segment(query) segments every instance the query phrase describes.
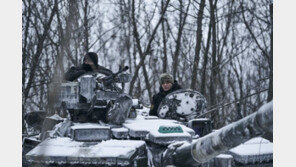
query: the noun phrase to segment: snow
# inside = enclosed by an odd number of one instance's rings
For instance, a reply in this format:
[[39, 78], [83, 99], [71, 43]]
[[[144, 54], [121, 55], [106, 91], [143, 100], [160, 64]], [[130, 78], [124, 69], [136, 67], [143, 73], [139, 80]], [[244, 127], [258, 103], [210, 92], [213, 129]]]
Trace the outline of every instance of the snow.
[[257, 138], [253, 138], [244, 143], [244, 145], [251, 144], [268, 144], [272, 143], [268, 140], [261, 137], [255, 137]]
[[137, 111], [138, 115], [147, 116], [149, 115], [150, 108], [144, 107], [142, 108], [144, 109], [137, 109]]
[[175, 111], [179, 114], [184, 115], [188, 115], [192, 113], [191, 108], [194, 108], [195, 109], [197, 104], [196, 103], [195, 97], [194, 95], [191, 99], [189, 96], [185, 96], [186, 92], [185, 94], [181, 93], [183, 94], [177, 94], [177, 98], [175, 99], [181, 100], [181, 102], [180, 106], [177, 107], [177, 111]]
[[234, 160], [244, 164], [251, 163], [256, 163], [264, 161], [267, 162], [272, 160], [273, 158], [273, 143], [272, 143], [267, 140], [260, 137], [258, 137], [250, 140], [228, 151], [234, 158]]
[[104, 141], [100, 143], [101, 146], [108, 147], [139, 147], [145, 144], [145, 142], [143, 141], [137, 140], [139, 141], [135, 140], [107, 140], [109, 141]]
[[144, 118], [147, 120], [151, 120], [160, 119], [156, 116], [148, 116]]
[[82, 77], [87, 78], [92, 78], [94, 76], [90, 74], [86, 74]]
[[81, 146], [82, 146], [83, 143], [73, 141], [69, 138], [64, 138], [60, 137], [62, 138], [47, 139], [41, 143], [27, 154], [35, 156], [33, 155], [46, 156], [52, 156], [56, 155], [63, 156], [74, 154], [78, 147]]
[[57, 114], [55, 114], [49, 117], [50, 119], [59, 120], [65, 120]]
[[176, 137], [180, 136], [189, 137], [191, 138], [191, 135], [187, 132], [184, 131], [183, 133], [162, 133], [158, 132], [158, 129], [154, 129], [152, 130], [148, 133], [154, 136], [161, 137]]
[[74, 125], [70, 128], [74, 130], [77, 129], [108, 129], [111, 127], [107, 126], [103, 126], [99, 124], [95, 123], [74, 123]]
[[158, 115], [162, 118], [172, 118], [174, 117], [170, 114], [176, 115], [175, 114], [185, 117], [183, 119], [188, 121], [194, 118], [199, 112], [203, 112], [205, 108], [206, 102], [204, 98], [199, 92], [190, 90], [181, 89], [171, 93], [165, 97], [165, 98], [160, 105], [158, 111]]
[[139, 101], [138, 103], [138, 99], [132, 99], [133, 105], [135, 105], [133, 106], [138, 105]]
[[163, 105], [159, 111], [159, 116], [163, 118], [167, 115], [166, 114], [169, 110], [169, 106], [165, 105]]
[[238, 155], [243, 156], [258, 155], [269, 154], [273, 154], [273, 143], [272, 143], [267, 140], [260, 137], [258, 137], [250, 140], [230, 150], [230, 152], [231, 152]]
[[145, 145], [145, 142], [143, 141], [125, 140], [107, 140], [109, 141], [104, 141], [94, 146], [93, 147], [91, 152], [90, 153], [100, 157], [110, 157], [123, 158], [127, 156], [127, 155], [131, 155], [135, 153], [137, 148], [141, 147], [141, 146]]
[[255, 144], [253, 145], [241, 145], [234, 148], [230, 150], [232, 153], [243, 156], [256, 155], [268, 154], [272, 154], [273, 152], [272, 144]]
[[233, 158], [233, 156], [226, 154], [221, 154], [215, 157], [218, 158], [225, 159], [229, 159]]
[[128, 129], [123, 127], [119, 128], [112, 128], [112, 132], [128, 132]]
[[[133, 157], [137, 150], [145, 146], [145, 141], [123, 140], [110, 140], [95, 144], [91, 145], [86, 142], [77, 142], [72, 140], [68, 138], [58, 137], [60, 138], [47, 139], [32, 150], [26, 155], [28, 159], [35, 160], [45, 160], [49, 162], [52, 161], [52, 162], [57, 161], [65, 163], [78, 163], [75, 161], [81, 161], [85, 162], [89, 160], [89, 158], [96, 161], [101, 161], [101, 158], [109, 158], [109, 161], [113, 161], [110, 158], [120, 158], [129, 160], [132, 156]], [[107, 159], [103, 162], [108, 161]], [[40, 159], [37, 158], [40, 157]]]
[[96, 146], [89, 152], [87, 156], [100, 157], [109, 157], [120, 158], [124, 158], [128, 155], [129, 156], [133, 155], [136, 151], [135, 149], [126, 149], [126, 147], [117, 147], [107, 148], [100, 146]]
[[[149, 133], [156, 137], [160, 137], [173, 135], [178, 136], [183, 136], [194, 135], [195, 131], [183, 125], [180, 125], [177, 121], [173, 120], [157, 119], [145, 119], [145, 117], [139, 116], [138, 115], [137, 119], [127, 119], [125, 123], [122, 125], [128, 129], [131, 136], [136, 137], [144, 137]], [[160, 126], [177, 126], [177, 125], [181, 126], [184, 132], [182, 133], [173, 133], [167, 134], [159, 133], [158, 130]], [[136, 136], [136, 135], [140, 135], [141, 136]]]
[[209, 119], [207, 118], [198, 118], [196, 119], [191, 120], [188, 122], [191, 122], [195, 120], [202, 121], [209, 121]]
[[77, 147], [82, 146], [82, 143], [81, 142], [77, 142], [70, 139], [71, 138], [63, 137], [57, 137], [59, 138], [48, 139], [44, 140], [46, 141], [39, 144], [42, 146], [47, 146], [51, 145], [60, 146], [73, 147]]

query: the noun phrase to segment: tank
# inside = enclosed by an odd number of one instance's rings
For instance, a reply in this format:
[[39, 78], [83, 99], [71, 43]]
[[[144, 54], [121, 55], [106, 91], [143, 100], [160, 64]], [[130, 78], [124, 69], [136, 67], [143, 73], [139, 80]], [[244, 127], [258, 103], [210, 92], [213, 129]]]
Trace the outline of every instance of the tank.
[[[213, 158], [219, 154], [204, 155], [209, 157], [201, 160], [197, 159], [195, 154], [191, 154], [191, 148], [199, 141], [212, 134], [211, 121], [206, 118], [197, 118], [198, 115], [206, 110], [206, 101], [204, 97], [196, 91], [183, 89], [169, 94], [159, 107], [158, 111], [159, 117], [153, 116], [148, 116], [149, 108], [143, 107], [139, 107], [131, 97], [123, 92], [116, 84], [129, 82], [130, 78], [129, 74], [123, 74], [128, 68], [123, 68], [112, 76], [102, 77], [96, 74], [88, 74], [81, 77], [75, 82], [68, 82], [60, 85], [55, 108], [66, 113], [66, 117], [62, 118], [56, 115], [46, 118], [44, 122], [52, 122], [50, 128], [46, 128], [41, 135], [36, 137], [39, 141], [34, 148], [29, 151], [25, 156], [29, 166], [153, 166], [158, 167], [171, 165], [174, 166], [210, 166], [213, 162]], [[251, 137], [260, 135], [265, 130], [262, 130]], [[217, 153], [220, 153], [225, 150], [213, 150]], [[232, 138], [226, 141], [230, 142]], [[238, 141], [235, 137], [233, 140]]]

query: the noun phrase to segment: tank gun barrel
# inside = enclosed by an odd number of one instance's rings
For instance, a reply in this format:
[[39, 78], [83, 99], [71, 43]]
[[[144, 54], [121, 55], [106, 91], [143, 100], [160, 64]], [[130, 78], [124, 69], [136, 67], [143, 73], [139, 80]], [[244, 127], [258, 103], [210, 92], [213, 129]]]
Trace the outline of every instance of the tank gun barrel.
[[115, 76], [122, 72], [126, 71], [130, 68], [128, 66], [124, 66], [126, 67], [121, 68], [118, 72], [114, 74]]
[[173, 163], [178, 166], [183, 166], [186, 162], [186, 166], [190, 166], [193, 164], [198, 164], [207, 162], [211, 159], [220, 154], [245, 142], [250, 139], [255, 137], [260, 136], [267, 132], [272, 133], [273, 129], [273, 103], [272, 101], [262, 106], [257, 112], [256, 112], [240, 120], [230, 124], [222, 128], [199, 139], [188, 145], [179, 147], [173, 155]]

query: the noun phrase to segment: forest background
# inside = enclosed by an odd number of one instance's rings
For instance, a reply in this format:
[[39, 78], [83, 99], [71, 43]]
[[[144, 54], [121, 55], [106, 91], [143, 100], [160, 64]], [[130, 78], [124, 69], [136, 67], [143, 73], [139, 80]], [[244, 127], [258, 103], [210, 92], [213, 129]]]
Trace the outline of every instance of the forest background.
[[[211, 118], [215, 128], [219, 128], [229, 123], [244, 117], [255, 111], [263, 104], [273, 99], [273, 0], [254, 1], [230, 0], [155, 0], [151, 1], [139, 0], [83, 0], [79, 1], [69, 0], [49, 0], [45, 1], [23, 0], [22, 5], [22, 116], [31, 111], [48, 110], [50, 95], [50, 83], [62, 82], [64, 72], [71, 67], [81, 64], [84, 54], [89, 51], [96, 52], [99, 56], [99, 64], [116, 71], [123, 65], [129, 65], [129, 73], [133, 75], [131, 82], [125, 86], [125, 91], [134, 98], [137, 98], [145, 104], [149, 105], [153, 94], [157, 93], [159, 88], [159, 75], [164, 72], [170, 72], [183, 88], [189, 88], [201, 92], [207, 99], [209, 113], [205, 116]], [[27, 133], [24, 121], [22, 133]]]
[[[24, 1], [12, 1], [7, 1], [0, 3], [1, 13], [0, 17], [3, 23], [0, 27], [2, 61], [0, 61], [1, 65], [1, 75], [3, 79], [1, 83], [1, 106], [4, 117], [10, 119], [2, 119], [1, 124], [1, 132], [6, 135], [1, 137], [1, 157], [5, 157], [0, 164], [6, 164], [10, 166], [19, 166], [21, 163], [21, 153], [22, 115], [23, 98], [22, 93], [22, 52], [23, 44], [22, 36], [24, 23], [22, 19], [24, 6]], [[296, 33], [295, 34], [296, 24], [291, 20], [295, 13], [295, 1], [276, 1], [274, 5], [274, 56], [274, 111], [274, 137], [274, 166], [289, 166], [293, 157], [292, 151], [295, 150], [294, 138], [295, 134], [291, 132], [291, 126], [295, 117], [295, 112], [293, 112], [294, 100], [293, 96], [296, 92], [293, 87], [296, 85], [296, 79], [292, 76], [295, 69], [295, 58], [294, 53]], [[203, 38], [205, 38], [205, 31], [203, 28]], [[10, 150], [10, 154], [7, 154], [7, 150]], [[263, 95], [267, 97], [266, 92]], [[7, 156], [12, 154], [15, 156]]]

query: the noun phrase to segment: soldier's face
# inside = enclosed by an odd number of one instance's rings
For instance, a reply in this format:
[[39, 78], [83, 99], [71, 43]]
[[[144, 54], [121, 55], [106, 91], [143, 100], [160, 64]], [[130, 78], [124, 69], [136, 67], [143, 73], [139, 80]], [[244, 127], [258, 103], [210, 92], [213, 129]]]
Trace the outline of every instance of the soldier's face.
[[83, 60], [84, 65], [85, 64], [89, 64], [90, 65], [94, 64], [89, 56], [85, 56]]
[[163, 85], [161, 85], [164, 91], [169, 91], [172, 87], [172, 83], [166, 81], [161, 84]]

